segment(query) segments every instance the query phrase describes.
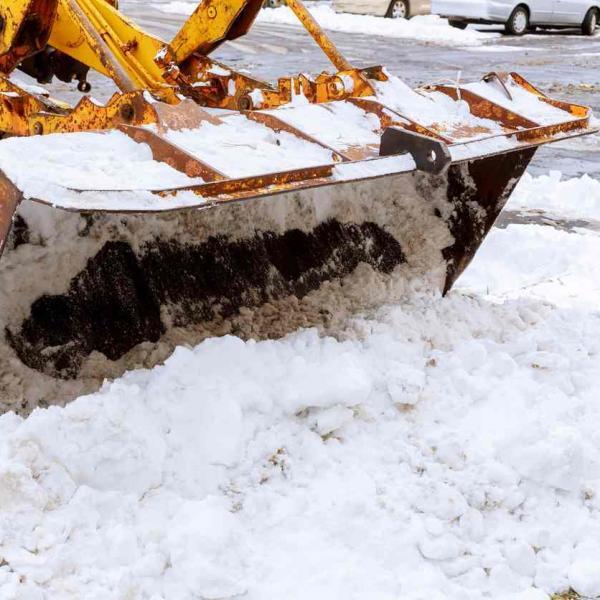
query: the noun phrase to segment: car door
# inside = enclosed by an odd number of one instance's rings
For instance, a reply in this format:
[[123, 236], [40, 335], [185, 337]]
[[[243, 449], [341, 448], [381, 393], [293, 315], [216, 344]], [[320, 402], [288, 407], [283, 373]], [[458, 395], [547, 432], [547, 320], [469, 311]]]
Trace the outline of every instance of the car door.
[[527, 4], [530, 10], [530, 22], [534, 24], [548, 24], [553, 22], [553, 17], [557, 7], [558, 0], [529, 0]]
[[582, 23], [586, 13], [590, 6], [589, 0], [555, 0], [556, 7], [555, 8], [552, 22], [558, 25], [579, 25]]
[[387, 10], [389, 4], [389, 0], [383, 8], [384, 0], [334, 0], [334, 9], [340, 12], [346, 12], [360, 14], [375, 14], [381, 16], [383, 16]]

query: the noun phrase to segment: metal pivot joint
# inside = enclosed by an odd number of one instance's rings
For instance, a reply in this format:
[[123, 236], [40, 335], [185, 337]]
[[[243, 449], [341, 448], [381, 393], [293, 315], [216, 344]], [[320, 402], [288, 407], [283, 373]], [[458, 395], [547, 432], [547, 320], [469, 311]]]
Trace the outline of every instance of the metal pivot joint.
[[385, 129], [382, 135], [380, 145], [380, 156], [387, 156], [408, 153], [412, 156], [418, 170], [434, 174], [441, 174], [445, 172], [451, 163], [451, 154], [446, 144], [433, 138], [395, 126], [390, 126]]

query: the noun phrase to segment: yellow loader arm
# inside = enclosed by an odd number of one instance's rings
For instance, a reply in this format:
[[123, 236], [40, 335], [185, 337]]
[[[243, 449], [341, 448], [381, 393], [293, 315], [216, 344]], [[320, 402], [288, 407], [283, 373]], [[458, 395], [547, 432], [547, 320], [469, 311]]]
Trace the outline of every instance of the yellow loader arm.
[[[118, 11], [115, 0], [0, 0], [0, 9], [2, 33], [0, 37], [0, 91], [19, 95], [19, 107], [5, 105], [0, 112], [0, 131], [21, 135], [109, 128], [122, 124], [142, 124], [156, 121], [155, 113], [140, 93], [149, 92], [156, 100], [173, 105], [188, 97], [201, 106], [239, 110], [276, 107], [291, 101], [294, 95], [303, 94], [312, 102], [325, 102], [375, 94], [369, 79], [386, 80], [380, 67], [363, 71], [353, 68], [340, 53], [299, 0], [290, 0], [288, 4], [339, 71], [334, 75], [322, 74], [313, 80], [303, 75], [281, 79], [276, 87], [236, 72], [209, 59], [208, 55], [224, 41], [242, 36], [248, 31], [262, 6], [261, 0], [211, 0], [201, 3], [172, 41], [168, 43], [144, 31]], [[80, 92], [91, 90], [86, 78], [88, 70], [92, 69], [112, 79], [122, 93], [103, 108], [87, 101], [67, 115], [59, 103], [44, 100], [26, 93], [9, 82], [6, 77], [17, 67], [45, 84], [55, 76], [65, 81], [78, 80]]]

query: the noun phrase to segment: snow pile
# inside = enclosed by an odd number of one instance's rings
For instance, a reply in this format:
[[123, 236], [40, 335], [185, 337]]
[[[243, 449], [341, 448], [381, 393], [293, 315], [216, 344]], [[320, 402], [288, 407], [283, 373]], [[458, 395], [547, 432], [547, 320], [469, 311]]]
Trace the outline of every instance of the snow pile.
[[[439, 600], [549, 600], [551, 594], [572, 588], [583, 596], [600, 596], [600, 453], [598, 387], [600, 383], [599, 235], [593, 231], [558, 229], [531, 223], [494, 230], [454, 291], [446, 299], [413, 293], [402, 306], [384, 307], [373, 315], [357, 317], [333, 340], [306, 329], [279, 341], [245, 342], [233, 337], [208, 340], [193, 349], [179, 348], [163, 367], [132, 373], [65, 407], [37, 411], [25, 420], [8, 413], [0, 418], [0, 598], [192, 599]], [[535, 217], [531, 208], [551, 209], [565, 217], [595, 215], [598, 183], [588, 178], [564, 181], [553, 172], [545, 178], [526, 177], [509, 204]]]
[[[122, 210], [125, 205], [131, 211], [152, 211], [164, 209], [164, 199], [146, 190], [175, 188], [205, 183], [200, 177], [192, 178], [162, 162], [155, 161], [148, 145], [137, 143], [123, 133], [116, 131], [105, 132], [81, 132], [29, 137], [15, 137], [4, 140], [0, 148], [0, 170], [22, 191], [25, 198], [35, 198], [66, 208], [81, 208], [105, 210]], [[177, 198], [179, 206], [198, 206], [206, 201], [191, 192], [181, 192]], [[80, 194], [79, 189], [90, 190]]]
[[563, 179], [561, 171], [550, 171], [548, 175], [533, 177], [526, 173], [520, 181], [510, 202], [510, 208], [514, 209], [542, 211], [550, 215], [575, 219], [592, 219], [600, 222], [600, 182], [585, 175], [579, 178]]
[[[478, 46], [499, 37], [499, 33], [481, 32], [473, 29], [461, 30], [449, 26], [447, 20], [434, 15], [417, 16], [409, 20], [388, 18], [335, 12], [330, 3], [308, 2], [307, 6], [313, 16], [323, 28], [327, 30], [395, 38], [403, 38], [454, 46]], [[288, 7], [284, 6], [274, 9], [263, 9], [259, 14], [257, 22], [284, 25], [300, 26], [298, 19]], [[195, 10], [198, 2], [178, 0], [152, 5], [157, 9], [163, 12], [188, 16]]]
[[358, 320], [343, 341], [321, 338], [310, 330], [280, 341], [245, 343], [231, 337], [210, 340], [191, 350], [180, 348], [164, 367], [133, 373], [64, 409], [38, 411], [24, 421], [11, 414], [0, 417], [0, 533], [1, 545], [0, 590], [3, 598], [326, 598], [495, 598], [534, 599], [571, 586], [585, 594], [600, 594], [600, 469], [597, 390], [600, 368], [600, 317], [521, 301], [497, 306], [456, 294], [446, 301], [419, 297], [403, 308], [384, 309], [376, 320]]
[[[459, 280], [460, 289], [485, 296], [495, 301], [501, 301], [507, 298], [529, 298], [547, 301], [562, 307], [574, 307], [596, 311], [600, 295], [600, 265], [596, 258], [600, 252], [600, 183], [586, 175], [579, 178], [563, 179], [559, 171], [551, 171], [548, 175], [533, 177], [526, 173], [517, 186], [506, 208], [530, 224], [512, 224], [503, 229], [494, 229], [482, 245], [470, 266]], [[546, 223], [554, 226], [539, 226]]]
[[[422, 90], [413, 90], [402, 80], [386, 71], [387, 81], [381, 82], [372, 81], [376, 91], [377, 99], [393, 110], [404, 116], [424, 126], [433, 128], [440, 133], [456, 141], [462, 141], [470, 139], [482, 139], [488, 144], [492, 145], [482, 152], [492, 152], [501, 150], [509, 146], [514, 145], [514, 141], [499, 137], [488, 139], [490, 135], [505, 133], [504, 129], [499, 122], [473, 115], [467, 102], [454, 99], [448, 95], [441, 92], [429, 92]], [[451, 148], [451, 152], [461, 153], [462, 148]]]
[[[18, 187], [25, 188], [31, 184], [31, 173], [35, 171], [37, 178], [47, 184], [77, 189], [110, 190], [158, 189], [204, 183], [200, 178], [192, 179], [163, 162], [156, 162], [148, 145], [136, 142], [125, 134], [118, 131], [103, 132], [79, 132], [64, 134], [54, 134], [32, 138], [24, 137], [14, 137], [4, 140], [0, 148], [0, 167], [14, 182]], [[128, 163], [128, 169], [123, 168], [124, 163]]]
[[[336, 13], [329, 3], [316, 3], [308, 9], [320, 25], [326, 30], [381, 36], [393, 38], [404, 38], [455, 46], [478, 46], [499, 36], [498, 34], [477, 31], [473, 29], [461, 30], [449, 26], [447, 20], [435, 15], [417, 16], [409, 20], [401, 19], [388, 19], [381, 17], [343, 13]], [[257, 22], [278, 24], [297, 25], [299, 20], [288, 7], [283, 6], [275, 9], [262, 9]]]
[[558, 229], [531, 224], [527, 225], [510, 225], [505, 229], [498, 229], [484, 242], [470, 267], [460, 279], [460, 287], [467, 291], [488, 296], [493, 299], [528, 297], [551, 302], [559, 306], [584, 308], [597, 311], [600, 294], [600, 265], [597, 258], [600, 254], [600, 236], [596, 233], [583, 230], [576, 234]]

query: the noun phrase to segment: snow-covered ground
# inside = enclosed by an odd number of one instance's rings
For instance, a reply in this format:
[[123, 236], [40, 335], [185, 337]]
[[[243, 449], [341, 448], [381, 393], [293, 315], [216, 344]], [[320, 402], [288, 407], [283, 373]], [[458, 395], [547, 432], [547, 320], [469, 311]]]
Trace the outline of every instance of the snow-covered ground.
[[[600, 235], [592, 231], [557, 229], [535, 223], [494, 230], [455, 291], [445, 298], [414, 293], [402, 305], [382, 307], [376, 314], [357, 316], [337, 338], [323, 338], [310, 329], [277, 341], [245, 343], [233, 337], [208, 340], [195, 348], [179, 348], [163, 367], [131, 373], [64, 408], [40, 409], [24, 420], [10, 413], [0, 417], [0, 598], [5, 599], [164, 599], [413, 600], [472, 599], [547, 600], [550, 594], [571, 588], [590, 597], [600, 594], [600, 315], [597, 310], [600, 293]], [[524, 177], [508, 208], [528, 214], [537, 207], [564, 219], [597, 218], [600, 207], [598, 183], [587, 178], [561, 181], [555, 173], [540, 178]]]
[[[460, 46], [478, 46], [499, 37], [498, 33], [478, 31], [473, 29], [461, 30], [449, 26], [447, 20], [434, 15], [418, 16], [409, 20], [399, 19], [388, 19], [381, 17], [343, 13], [336, 13], [329, 2], [308, 2], [307, 6], [314, 17], [323, 28], [328, 30], [355, 33], [363, 35], [374, 35], [395, 38], [406, 38], [443, 45]], [[298, 19], [288, 7], [283, 6], [275, 9], [263, 9], [258, 16], [257, 22], [300, 26]], [[175, 0], [152, 5], [162, 12], [181, 15], [191, 14], [197, 5], [196, 0]]]

